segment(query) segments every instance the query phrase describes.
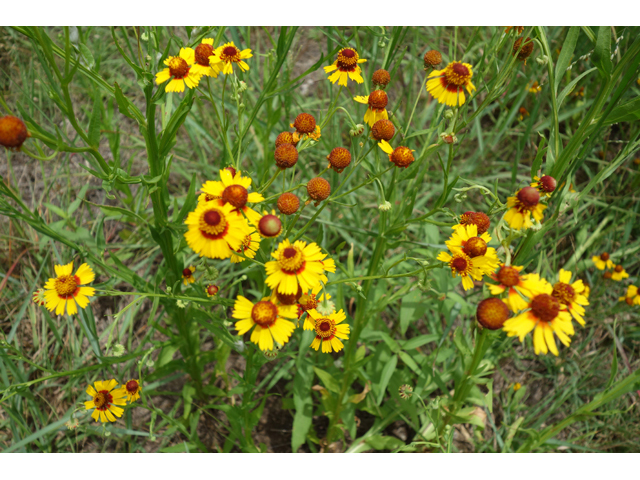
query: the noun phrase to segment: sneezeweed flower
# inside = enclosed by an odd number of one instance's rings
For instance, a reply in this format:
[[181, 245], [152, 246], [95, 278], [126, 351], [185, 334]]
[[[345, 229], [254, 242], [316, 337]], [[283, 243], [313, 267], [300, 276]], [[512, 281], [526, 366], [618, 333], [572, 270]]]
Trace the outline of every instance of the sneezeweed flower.
[[614, 267], [613, 261], [610, 258], [609, 253], [603, 252], [602, 254], [593, 256], [592, 260], [598, 270], [604, 270], [605, 268], [610, 269]]
[[476, 225], [478, 235], [481, 235], [488, 231], [491, 223], [489, 218], [484, 212], [479, 212], [467, 211], [461, 215], [460, 220], [460, 225]]
[[96, 422], [99, 420], [104, 423], [109, 422], [115, 422], [117, 417], [121, 417], [125, 409], [120, 407], [126, 405], [126, 392], [121, 388], [114, 388], [118, 385], [117, 381], [112, 379], [108, 381], [95, 381], [93, 386], [89, 385], [86, 390], [87, 394], [92, 397], [92, 400], [84, 402], [86, 410], [94, 409], [91, 416]]
[[573, 317], [580, 325], [584, 326], [585, 322], [583, 316], [585, 312], [584, 305], [590, 305], [587, 299], [583, 294], [585, 288], [583, 282], [579, 279], [571, 283], [572, 272], [560, 268], [559, 275], [559, 281], [553, 285], [552, 295], [559, 300], [562, 305], [570, 312]]
[[358, 64], [366, 62], [366, 59], [360, 59], [356, 50], [352, 48], [343, 48], [338, 52], [337, 59], [332, 65], [326, 66], [325, 65], [324, 70], [326, 73], [333, 72], [327, 79], [333, 84], [337, 83], [342, 86], [347, 86], [347, 80], [350, 79], [361, 85], [364, 81], [361, 75], [361, 69]]
[[[241, 253], [246, 257], [251, 259], [255, 258], [257, 251], [260, 246], [261, 238], [257, 231], [252, 232], [247, 234], [244, 239], [240, 248], [235, 251]], [[239, 263], [245, 261], [245, 258], [239, 255], [233, 253], [230, 259], [232, 263]]]
[[538, 82], [539, 81], [535, 81], [530, 85], [528, 87], [528, 91], [531, 93], [537, 94], [538, 93], [541, 91], [541, 87]]
[[263, 351], [273, 351], [275, 343], [282, 345], [288, 342], [295, 328], [295, 324], [288, 319], [296, 317], [295, 306], [276, 305], [268, 296], [254, 304], [243, 296], [237, 296], [232, 315], [237, 321], [235, 325], [239, 335], [243, 335], [253, 328], [250, 339], [255, 344]]
[[442, 60], [442, 56], [440, 52], [436, 50], [430, 50], [425, 53], [423, 58], [425, 71], [429, 69], [432, 69], [441, 64]]
[[317, 125], [315, 118], [310, 114], [301, 112], [290, 126], [296, 130], [292, 135], [293, 139], [296, 143], [303, 138], [309, 138], [317, 141], [321, 136], [321, 131], [319, 125]]
[[559, 354], [554, 337], [554, 333], [566, 347], [570, 345], [570, 337], [574, 332], [571, 320], [571, 315], [567, 310], [562, 308], [561, 302], [555, 297], [551, 295], [553, 287], [543, 279], [543, 293], [536, 294], [529, 300], [526, 311], [513, 318], [506, 321], [503, 328], [509, 337], [517, 336], [522, 343], [529, 332], [534, 331], [533, 338], [534, 350], [537, 355], [541, 353], [545, 354], [550, 350], [555, 356]]
[[625, 278], [629, 278], [629, 274], [627, 273], [622, 265], [616, 265], [613, 270], [611, 277], [612, 280], [616, 281], [620, 281]]
[[189, 266], [183, 270], [182, 275], [183, 284], [187, 287], [190, 283], [194, 283], [196, 281], [194, 276], [193, 273], [195, 272], [196, 268], [193, 266]]
[[271, 213], [264, 211], [262, 216], [257, 225], [259, 234], [264, 237], [269, 238], [273, 238], [278, 236], [282, 231], [282, 223], [280, 219], [275, 214], [275, 210], [272, 210]]
[[503, 300], [494, 297], [482, 300], [477, 306], [476, 317], [477, 321], [484, 327], [491, 330], [496, 330], [501, 328], [509, 317], [509, 309]]
[[308, 194], [311, 200], [315, 201], [315, 207], [322, 201], [328, 198], [331, 192], [331, 187], [328, 181], [321, 177], [315, 177], [308, 182], [306, 186]]
[[84, 309], [89, 303], [89, 297], [95, 295], [95, 289], [91, 287], [81, 286], [90, 283], [95, 279], [95, 275], [91, 268], [88, 264], [83, 263], [72, 276], [73, 262], [66, 265], [55, 265], [56, 278], [50, 278], [44, 287], [45, 291], [46, 306], [47, 310], [51, 311], [55, 310], [55, 315], [62, 315], [65, 311], [65, 307], [68, 314], [73, 315], [77, 313], [79, 307]]
[[130, 404], [140, 398], [140, 393], [142, 389], [138, 379], [131, 379], [124, 384], [123, 384], [121, 388], [125, 394], [127, 400]]
[[523, 386], [520, 383], [516, 382], [513, 386], [513, 390], [516, 391], [521, 390], [519, 389]]
[[209, 59], [211, 67], [220, 69], [226, 75], [233, 74], [233, 64], [236, 64], [244, 72], [249, 71], [249, 65], [244, 60], [252, 57], [251, 49], [245, 49], [241, 51], [235, 46], [233, 42], [229, 42], [217, 48]]
[[189, 213], [185, 222], [188, 227], [188, 231], [184, 235], [189, 247], [202, 257], [224, 259], [229, 257], [240, 248], [247, 234], [251, 231], [244, 218], [236, 213], [233, 206], [229, 203], [220, 206], [214, 202], [201, 202], [194, 211]]
[[316, 310], [310, 310], [307, 315], [315, 321], [314, 329], [316, 335], [310, 347], [318, 351], [320, 347], [323, 353], [339, 352], [344, 346], [340, 339], [348, 339], [350, 331], [349, 325], [342, 322], [347, 318], [342, 308], [340, 311], [332, 313], [328, 315], [322, 315]]
[[292, 132], [284, 131], [286, 132], [281, 132], [277, 137], [275, 142], [275, 146], [276, 148], [284, 144], [290, 144], [294, 146], [297, 145], [298, 142], [293, 139], [293, 134]]
[[463, 63], [454, 61], [442, 70], [434, 70], [429, 76], [426, 85], [427, 90], [439, 103], [443, 103], [452, 107], [461, 106], [465, 103], [466, 99], [464, 91], [465, 87], [469, 94], [477, 88], [470, 82], [473, 75], [472, 66], [467, 63]]
[[379, 120], [384, 119], [388, 119], [388, 114], [386, 110], [386, 107], [388, 103], [388, 97], [385, 91], [381, 90], [374, 90], [369, 96], [358, 96], [354, 97], [355, 101], [363, 104], [367, 104], [368, 108], [364, 116], [364, 120], [371, 128]]
[[512, 53], [515, 56], [520, 60], [526, 65], [526, 61], [533, 51], [534, 46], [534, 42], [528, 36], [524, 42], [523, 46], [523, 37], [519, 37], [515, 42], [513, 46]]
[[327, 157], [327, 159], [329, 162], [329, 167], [336, 171], [337, 173], [341, 173], [351, 162], [351, 154], [348, 149], [341, 147], [335, 147], [330, 153]]
[[32, 300], [36, 305], [43, 306], [46, 304], [45, 291], [43, 288], [39, 288], [33, 292], [32, 296]]
[[205, 292], [206, 294], [209, 298], [214, 297], [218, 294], [219, 290], [218, 286], [212, 284], [208, 284], [205, 288]]
[[474, 285], [472, 278], [478, 281], [482, 280], [483, 275], [490, 275], [495, 269], [497, 265], [493, 260], [484, 256], [480, 256], [472, 258], [462, 251], [459, 250], [451, 255], [447, 252], [441, 251], [437, 257], [437, 260], [448, 263], [451, 270], [452, 277], [458, 276], [462, 277], [462, 287], [466, 290], [472, 289]]
[[619, 301], [625, 301], [629, 306], [636, 305], [640, 305], [640, 296], [638, 292], [638, 287], [634, 285], [629, 285], [626, 292], [626, 295], [619, 297]]
[[536, 188], [543, 196], [550, 197], [553, 192], [556, 188], [557, 182], [554, 177], [548, 175], [544, 175], [541, 177], [535, 176], [533, 177], [534, 181], [529, 185], [534, 188]]
[[384, 90], [391, 80], [390, 75], [388, 71], [383, 69], [379, 69], [374, 72], [372, 76], [372, 82], [375, 88], [379, 88]]
[[611, 271], [607, 271], [603, 274], [603, 278], [607, 279], [611, 279], [612, 277], [612, 273]]
[[285, 215], [291, 215], [297, 212], [300, 206], [300, 199], [294, 194], [290, 192], [285, 192], [278, 198], [277, 203], [277, 207], [280, 212]]
[[500, 269], [495, 273], [491, 275], [492, 279], [499, 283], [498, 285], [488, 284], [487, 285], [492, 295], [499, 295], [507, 291], [508, 295], [505, 301], [511, 310], [515, 312], [525, 309], [528, 303], [522, 298], [520, 294], [530, 298], [533, 294], [541, 291], [541, 287], [544, 285], [537, 274], [520, 274], [523, 268], [522, 266], [513, 266], [501, 265]]
[[290, 294], [297, 292], [298, 283], [305, 292], [317, 286], [321, 281], [326, 282], [325, 270], [330, 272], [332, 267], [335, 272], [335, 264], [329, 265], [325, 259], [328, 255], [324, 254], [316, 243], [309, 243], [299, 240], [292, 244], [286, 239], [279, 244], [276, 251], [271, 254], [276, 260], [267, 262], [265, 266], [267, 275], [266, 283], [268, 287], [281, 293]]
[[487, 245], [491, 240], [490, 235], [486, 232], [478, 236], [476, 225], [461, 225], [453, 227], [454, 232], [449, 239], [445, 243], [450, 251], [454, 253], [462, 252], [471, 258], [481, 257], [485, 257], [491, 261], [494, 265], [494, 271], [498, 264], [498, 259], [495, 248], [489, 247]]
[[195, 53], [193, 49], [189, 48], [181, 48], [179, 56], [168, 57], [163, 63], [168, 67], [156, 74], [156, 82], [159, 86], [169, 80], [171, 81], [165, 87], [165, 92], [183, 92], [185, 88], [185, 84], [190, 89], [197, 87], [202, 75], [196, 72], [192, 67], [195, 62]]
[[22, 120], [14, 116], [8, 115], [0, 118], [0, 145], [1, 145], [7, 148], [19, 149], [22, 145], [29, 135], [26, 125]]
[[214, 55], [213, 42], [213, 38], [206, 38], [194, 49], [195, 63], [191, 68], [193, 72], [202, 76], [207, 76], [215, 78], [221, 73], [218, 64], [211, 65], [209, 58]]
[[226, 168], [219, 171], [221, 181], [208, 181], [204, 183], [201, 189], [202, 193], [199, 197], [199, 202], [211, 202], [212, 204], [222, 206], [226, 204], [230, 204], [234, 207], [233, 211], [241, 217], [243, 212], [251, 223], [257, 223], [261, 217], [260, 214], [248, 206], [247, 203], [259, 203], [264, 201], [264, 197], [259, 193], [255, 192], [248, 192], [252, 182], [251, 177], [243, 177], [240, 171], [233, 172]]
[[530, 114], [529, 113], [524, 107], [520, 107], [519, 109], [519, 113], [518, 118], [520, 121], [524, 120], [525, 117], [529, 117]]
[[299, 156], [298, 152], [296, 148], [293, 144], [284, 143], [278, 146], [277, 146], [274, 152], [274, 157], [276, 165], [281, 169], [285, 169], [293, 167], [297, 163]]
[[[318, 283], [310, 292], [304, 293], [301, 296], [298, 301], [298, 319], [304, 313], [317, 308], [320, 302], [328, 301], [331, 297], [328, 293], [324, 293], [318, 297], [318, 295], [322, 288], [322, 284]], [[302, 329], [309, 330], [314, 329], [314, 322], [307, 316]]]
[[375, 122], [371, 130], [371, 136], [377, 141], [384, 140], [388, 142], [392, 139], [395, 134], [395, 126], [390, 120], [386, 119], [382, 119]]
[[512, 197], [508, 197], [507, 202], [509, 209], [505, 214], [504, 219], [512, 229], [519, 230], [523, 228], [527, 229], [532, 227], [531, 215], [533, 215], [534, 219], [541, 222], [543, 219], [543, 212], [548, 206], [539, 203], [540, 197], [538, 190], [532, 187], [524, 187], [517, 192], [516, 196]]
[[505, 26], [504, 34], [508, 34], [511, 29], [512, 29], [518, 34], [522, 34], [522, 33], [524, 30], [524, 26]]
[[413, 163], [415, 159], [412, 152], [415, 151], [403, 146], [399, 146], [394, 149], [386, 140], [381, 140], [378, 144], [383, 151], [389, 155], [389, 160], [393, 163], [398, 167], [402, 168], [406, 168]]

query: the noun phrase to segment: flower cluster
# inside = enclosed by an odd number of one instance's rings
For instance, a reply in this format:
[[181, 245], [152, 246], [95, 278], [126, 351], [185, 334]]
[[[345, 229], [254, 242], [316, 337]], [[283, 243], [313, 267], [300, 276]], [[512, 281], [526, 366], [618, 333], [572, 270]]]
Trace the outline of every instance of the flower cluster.
[[616, 281], [620, 281], [624, 279], [629, 277], [629, 275], [626, 271], [623, 266], [619, 264], [615, 264], [610, 258], [609, 253], [604, 252], [599, 255], [595, 255], [592, 257], [592, 261], [598, 270], [606, 270], [604, 274], [604, 278], [609, 279]]
[[103, 423], [116, 421], [116, 417], [121, 417], [124, 411], [123, 407], [127, 402], [131, 403], [140, 398], [140, 393], [142, 389], [138, 379], [131, 379], [123, 383], [118, 389], [118, 382], [113, 379], [106, 381], [95, 381], [94, 384], [87, 387], [86, 392], [91, 398], [91, 400], [84, 402], [85, 410], [93, 410], [91, 416], [96, 422], [100, 421]]
[[33, 294], [32, 299], [37, 305], [44, 306], [51, 312], [55, 311], [55, 315], [62, 315], [66, 312], [70, 315], [75, 315], [78, 311], [78, 307], [84, 309], [89, 303], [89, 297], [94, 296], [96, 290], [92, 287], [82, 286], [93, 282], [95, 275], [89, 264], [83, 263], [73, 274], [73, 262], [66, 265], [55, 265], [56, 278], [49, 278], [44, 287], [36, 290]]

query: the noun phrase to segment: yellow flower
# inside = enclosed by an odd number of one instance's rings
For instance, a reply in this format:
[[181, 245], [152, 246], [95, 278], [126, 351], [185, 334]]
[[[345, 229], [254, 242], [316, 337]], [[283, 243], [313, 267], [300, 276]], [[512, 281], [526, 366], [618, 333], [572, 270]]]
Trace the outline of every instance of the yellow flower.
[[495, 265], [494, 270], [499, 263], [495, 248], [486, 246], [491, 240], [490, 236], [486, 231], [480, 235], [477, 234], [477, 225], [473, 224], [463, 225], [459, 224], [452, 227], [454, 232], [450, 238], [445, 243], [450, 251], [456, 253], [464, 253], [470, 257], [474, 258], [483, 256], [491, 260]]
[[220, 68], [222, 65], [222, 72], [226, 75], [233, 74], [233, 65], [235, 62], [243, 72], [249, 71], [249, 65], [242, 60], [252, 57], [251, 49], [246, 49], [241, 51], [235, 46], [233, 42], [229, 42], [217, 48], [209, 59], [211, 67], [216, 68]]
[[255, 344], [263, 351], [273, 351], [275, 342], [283, 346], [288, 341], [295, 328], [295, 324], [287, 319], [296, 317], [295, 306], [287, 306], [274, 303], [270, 298], [266, 297], [254, 304], [243, 296], [237, 296], [232, 315], [235, 319], [239, 320], [235, 325], [239, 335], [243, 335], [255, 326], [250, 339]]
[[196, 269], [194, 266], [188, 266], [190, 267], [184, 269], [182, 273], [182, 277], [183, 283], [186, 286], [191, 283], [195, 283], [195, 278], [193, 275]]
[[638, 293], [638, 287], [633, 285], [629, 285], [626, 292], [626, 296], [619, 297], [619, 301], [625, 301], [629, 305], [640, 305], [640, 296]]
[[496, 273], [491, 275], [491, 278], [499, 283], [499, 285], [487, 284], [492, 295], [499, 295], [508, 290], [506, 302], [510, 309], [515, 312], [525, 309], [528, 303], [522, 298], [521, 294], [527, 297], [531, 297], [535, 293], [541, 293], [541, 287], [544, 287], [544, 283], [540, 279], [539, 275], [535, 274], [531, 274], [519, 275], [523, 268], [522, 266], [507, 266], [503, 264]]
[[127, 402], [131, 403], [140, 398], [140, 393], [142, 389], [138, 379], [131, 379], [125, 383], [121, 388], [121, 389], [125, 395]]
[[194, 71], [192, 66], [195, 62], [195, 54], [193, 49], [189, 48], [181, 48], [179, 56], [169, 57], [163, 62], [169, 68], [166, 68], [156, 74], [156, 83], [159, 85], [170, 79], [172, 80], [165, 87], [165, 92], [183, 92], [186, 86], [191, 89], [197, 87], [202, 75]]
[[208, 284], [205, 288], [205, 292], [209, 298], [214, 297], [218, 294], [219, 290], [218, 286], [212, 284]]
[[543, 211], [548, 207], [538, 202], [540, 197], [538, 190], [532, 187], [525, 187], [517, 192], [516, 196], [512, 197], [508, 197], [507, 202], [509, 209], [505, 214], [504, 219], [512, 229], [519, 230], [523, 228], [527, 229], [532, 227], [531, 214], [537, 220], [541, 222], [543, 219]]
[[613, 273], [612, 271], [611, 279], [615, 281], [620, 281], [625, 278], [629, 278], [629, 274], [623, 269], [622, 265], [616, 265], [614, 268]]
[[553, 287], [552, 295], [558, 299], [568, 310], [580, 325], [584, 326], [585, 322], [583, 316], [585, 312], [584, 305], [590, 305], [584, 294], [585, 287], [581, 279], [571, 283], [572, 272], [560, 268], [559, 275], [559, 281]]
[[379, 120], [384, 119], [388, 119], [388, 114], [386, 110], [386, 107], [388, 103], [388, 96], [384, 90], [374, 90], [369, 96], [358, 96], [354, 97], [354, 100], [360, 103], [369, 105], [364, 117], [364, 121], [371, 127]]
[[315, 322], [314, 327], [316, 335], [310, 347], [318, 351], [321, 345], [323, 353], [330, 353], [333, 351], [337, 352], [343, 349], [344, 346], [340, 339], [348, 339], [350, 328], [348, 324], [341, 324], [347, 318], [343, 310], [336, 313], [332, 313], [327, 316], [322, 316], [315, 310], [310, 310], [308, 313]]
[[66, 305], [66, 310], [69, 315], [77, 314], [77, 305], [84, 309], [89, 303], [88, 297], [95, 295], [95, 289], [91, 287], [80, 287], [83, 285], [90, 283], [95, 279], [95, 275], [89, 265], [84, 263], [79, 267], [75, 274], [72, 275], [73, 267], [73, 262], [63, 266], [59, 265], [55, 265], [56, 278], [50, 278], [44, 286], [45, 290], [44, 296], [46, 300], [46, 309], [52, 312], [55, 308], [55, 314], [60, 315], [64, 313]]
[[310, 316], [310, 312], [317, 312], [316, 318], [319, 314], [316, 309], [319, 303], [331, 299], [331, 295], [324, 293], [318, 297], [318, 294], [322, 288], [322, 284], [318, 284], [310, 293], [305, 293], [298, 299], [298, 318], [305, 312], [308, 312], [303, 324], [303, 330], [313, 330], [315, 327], [315, 317]]
[[226, 168], [219, 171], [221, 181], [208, 181], [204, 183], [201, 189], [202, 193], [198, 199], [200, 203], [204, 202], [215, 201], [214, 204], [221, 206], [229, 203], [234, 207], [233, 211], [241, 217], [243, 213], [255, 226], [262, 216], [246, 204], [249, 203], [259, 203], [264, 201], [264, 197], [259, 193], [255, 192], [248, 192], [252, 182], [251, 177], [243, 177], [240, 171], [231, 170], [230, 168]]
[[516, 391], [517, 391], [523, 386], [518, 382], [513, 385], [513, 390]]
[[451, 107], [460, 106], [466, 102], [464, 90], [466, 88], [470, 95], [476, 88], [471, 81], [473, 75], [472, 66], [467, 63], [463, 63], [454, 61], [442, 70], [433, 70], [429, 76], [426, 85], [427, 90], [439, 103], [443, 103]]
[[303, 291], [311, 290], [321, 282], [327, 282], [325, 271], [335, 271], [335, 263], [327, 261], [323, 263], [327, 255], [323, 254], [319, 246], [315, 243], [309, 243], [299, 240], [292, 244], [286, 239], [279, 244], [277, 250], [271, 254], [276, 260], [267, 262], [265, 266], [267, 275], [266, 284], [270, 288], [284, 294], [293, 294], [297, 292], [299, 283]]
[[346, 87], [348, 79], [356, 82], [362, 84], [364, 81], [361, 75], [361, 69], [358, 64], [366, 62], [366, 59], [360, 59], [356, 50], [351, 48], [343, 48], [338, 52], [337, 59], [332, 65], [323, 67], [326, 73], [335, 72], [328, 77], [328, 80], [334, 85], [338, 80], [338, 84]]
[[605, 268], [610, 269], [614, 267], [613, 261], [610, 260], [610, 256], [606, 251], [600, 255], [592, 256], [592, 260], [598, 270], [604, 270]]
[[541, 91], [541, 87], [536, 80], [530, 85], [528, 87], [528, 91], [531, 93], [537, 94], [538, 93]]
[[86, 390], [87, 394], [92, 397], [92, 400], [84, 402], [85, 408], [87, 410], [95, 409], [91, 416], [95, 421], [99, 420], [104, 423], [109, 422], [115, 422], [117, 417], [121, 417], [123, 413], [124, 409], [117, 405], [126, 405], [125, 392], [122, 388], [114, 389], [118, 384], [114, 379], [107, 381], [98, 381], [94, 382], [94, 386], [89, 385]]
[[557, 356], [559, 352], [555, 343], [554, 333], [566, 347], [570, 345], [570, 336], [575, 334], [571, 320], [571, 315], [567, 310], [563, 309], [560, 301], [552, 295], [553, 288], [546, 280], [542, 280], [543, 284], [543, 293], [535, 294], [528, 302], [526, 311], [517, 316], [506, 321], [503, 328], [509, 337], [517, 336], [522, 343], [526, 335], [534, 330], [533, 341], [535, 354], [551, 352]]
[[206, 38], [195, 48], [194, 55], [195, 64], [190, 69], [196, 74], [203, 76], [209, 76], [215, 78], [220, 74], [220, 69], [218, 64], [211, 65], [209, 57], [214, 55], [213, 42], [213, 38]]
[[[260, 246], [261, 238], [257, 231], [255, 231], [246, 235], [240, 248], [236, 250], [244, 255], [249, 258], [255, 258], [256, 253]], [[233, 253], [231, 256], [231, 263], [239, 263], [245, 261], [245, 258], [240, 256]]]
[[406, 168], [414, 162], [415, 158], [413, 154], [414, 150], [412, 150], [405, 146], [399, 146], [394, 149], [386, 140], [382, 140], [377, 144], [384, 152], [388, 154], [390, 162], [394, 163], [398, 167], [402, 168]]
[[458, 276], [462, 276], [462, 283], [464, 290], [468, 290], [474, 287], [472, 278], [478, 281], [482, 280], [483, 275], [490, 275], [495, 269], [497, 265], [489, 258], [482, 256], [471, 258], [462, 251], [455, 252], [451, 255], [443, 250], [437, 257], [438, 260], [448, 263], [451, 270], [452, 277]]
[[251, 230], [242, 216], [240, 216], [233, 212], [234, 207], [230, 204], [218, 205], [211, 205], [212, 201], [198, 204], [195, 210], [189, 213], [185, 222], [189, 230], [184, 234], [189, 247], [201, 256], [223, 259], [228, 258], [241, 247], [244, 239]]

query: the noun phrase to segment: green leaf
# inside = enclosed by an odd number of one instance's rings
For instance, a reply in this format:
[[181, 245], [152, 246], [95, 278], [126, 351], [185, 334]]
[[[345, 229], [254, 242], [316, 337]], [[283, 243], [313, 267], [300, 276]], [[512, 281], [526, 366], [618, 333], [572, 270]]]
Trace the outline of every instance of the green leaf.
[[294, 378], [293, 389], [293, 401], [295, 408], [295, 413], [293, 421], [291, 444], [293, 453], [297, 452], [301, 445], [305, 443], [307, 434], [312, 424], [313, 410], [313, 398], [311, 394], [311, 389], [313, 381], [313, 364], [302, 356], [300, 356], [298, 362], [296, 374]]
[[575, 85], [584, 77], [598, 68], [594, 67], [584, 72], [569, 83], [561, 92], [558, 97], [558, 107], [559, 109], [567, 95], [571, 93], [575, 87]]
[[119, 216], [124, 215], [138, 220], [144, 224], [148, 222], [139, 215], [132, 211], [119, 207], [102, 205], [93, 203], [85, 199], [85, 202], [97, 207], [101, 209], [105, 216]]
[[640, 96], [630, 101], [616, 107], [612, 111], [608, 116], [605, 121], [607, 125], [620, 122], [627, 122], [640, 120]]
[[378, 385], [378, 394], [376, 404], [380, 405], [384, 397], [385, 392], [391, 378], [396, 368], [398, 360], [398, 355], [393, 355], [389, 361], [385, 365], [382, 371], [380, 381]]
[[114, 82], [114, 91], [116, 100], [120, 113], [132, 119], [136, 118], [130, 113], [129, 108], [129, 101], [124, 95], [117, 82]]
[[395, 437], [379, 435], [373, 435], [366, 438], [365, 443], [375, 450], [394, 450], [405, 446], [405, 443], [401, 440]]
[[609, 76], [612, 70], [611, 53], [611, 27], [607, 26], [599, 26], [598, 31], [595, 50], [591, 58], [598, 69], [603, 76]]
[[314, 366], [313, 369], [316, 374], [320, 379], [324, 386], [331, 392], [338, 394], [340, 393], [340, 387], [337, 381], [333, 377], [333, 376], [324, 370], [320, 369]]
[[562, 49], [558, 58], [555, 71], [554, 92], [557, 92], [559, 85], [570, 63], [580, 32], [580, 27], [574, 26], [570, 27], [569, 31], [562, 46]]
[[417, 348], [424, 345], [438, 340], [440, 336], [437, 334], [428, 334], [415, 337], [406, 341], [402, 345], [402, 350], [409, 350]]
[[402, 299], [400, 314], [400, 331], [403, 336], [406, 334], [409, 324], [424, 313], [427, 307], [425, 303], [421, 301], [422, 297], [420, 290], [416, 289], [406, 294]]
[[613, 383], [618, 372], [617, 348], [615, 335], [614, 334], [613, 351], [613, 356], [610, 374], [610, 377], [605, 388], [605, 390], [611, 387]]
[[92, 54], [90, 49], [84, 44], [80, 44], [79, 47], [80, 52], [82, 57], [86, 64], [89, 69], [93, 69], [95, 66], [95, 60]]

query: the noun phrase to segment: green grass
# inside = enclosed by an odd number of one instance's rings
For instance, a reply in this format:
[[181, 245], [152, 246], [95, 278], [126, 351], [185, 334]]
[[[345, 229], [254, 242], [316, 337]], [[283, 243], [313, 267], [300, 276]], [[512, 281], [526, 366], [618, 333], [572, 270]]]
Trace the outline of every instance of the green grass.
[[[457, 451], [470, 452], [561, 451], [638, 452], [639, 309], [618, 301], [639, 273], [639, 140], [638, 27], [526, 27], [524, 34], [537, 42], [526, 66], [510, 54], [516, 36], [499, 28], [240, 28], [186, 29], [26, 28], [0, 29], [1, 43], [11, 47], [0, 55], [0, 111], [24, 118], [31, 134], [24, 151], [0, 151], [0, 449], [7, 451], [225, 451]], [[275, 138], [302, 112], [311, 113], [323, 127], [320, 141], [301, 150], [298, 164], [265, 188], [262, 209], [271, 211], [283, 190], [294, 191], [304, 202], [306, 181], [321, 174], [333, 187], [330, 199], [283, 220], [288, 237], [317, 242], [339, 265], [326, 286], [337, 309], [344, 309], [352, 332], [341, 353], [325, 354], [309, 349], [313, 334], [298, 328], [273, 360], [235, 332], [231, 311], [238, 294], [253, 300], [268, 293], [261, 263], [201, 260], [185, 243], [183, 222], [203, 182], [217, 179], [219, 170], [232, 163], [252, 178], [255, 191], [263, 189], [277, 171], [273, 158]], [[591, 287], [586, 322], [559, 355], [534, 355], [530, 334], [523, 344], [501, 332], [479, 331], [474, 319], [477, 303], [490, 294], [484, 285], [465, 292], [436, 259], [459, 216], [470, 209], [491, 215], [493, 248], [507, 247], [514, 263], [553, 281], [560, 267], [573, 271]], [[234, 100], [232, 78], [221, 76], [182, 94], [166, 94], [152, 82], [163, 58], [208, 37], [254, 50], [249, 72], [237, 75], [249, 88]], [[398, 133], [391, 143], [413, 148], [416, 161], [407, 169], [395, 169], [367, 133], [351, 137], [352, 122], [361, 123], [366, 107], [351, 99], [371, 92], [371, 74], [380, 67], [391, 71], [388, 110]], [[96, 273], [96, 296], [78, 316], [56, 316], [31, 302], [31, 293], [55, 275], [53, 265], [88, 262]], [[507, 197], [530, 182], [539, 169], [559, 180], [541, 228], [498, 238]], [[443, 52], [444, 64], [455, 59], [472, 64], [476, 93], [458, 110], [442, 106], [426, 93], [422, 57], [429, 48]], [[144, 393], [115, 424], [97, 425], [84, 410], [86, 384], [108, 379], [142, 378]], [[355, 47], [362, 58], [364, 84], [332, 85], [321, 67], [332, 63], [339, 47]], [[180, 285], [181, 270], [189, 265], [215, 267], [220, 294], [211, 300], [204, 293], [205, 277], [188, 287]], [[607, 281], [589, 259], [606, 250], [631, 276], [622, 282]], [[327, 154], [337, 145], [350, 149], [354, 161], [343, 173], [325, 172]], [[266, 263], [278, 241], [264, 240], [255, 260]], [[413, 387], [413, 396], [405, 401], [397, 393], [403, 383]], [[449, 146], [439, 137], [454, 132], [459, 142]], [[543, 86], [537, 95], [527, 90], [535, 80]], [[388, 213], [377, 208], [387, 200], [392, 206]], [[72, 418], [79, 420], [75, 429], [64, 426]], [[125, 348], [122, 356], [113, 355], [117, 344]]]

